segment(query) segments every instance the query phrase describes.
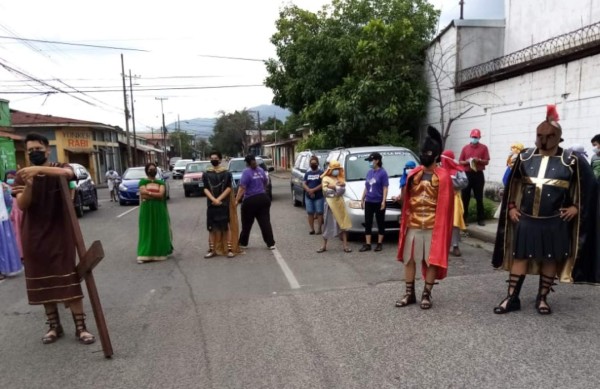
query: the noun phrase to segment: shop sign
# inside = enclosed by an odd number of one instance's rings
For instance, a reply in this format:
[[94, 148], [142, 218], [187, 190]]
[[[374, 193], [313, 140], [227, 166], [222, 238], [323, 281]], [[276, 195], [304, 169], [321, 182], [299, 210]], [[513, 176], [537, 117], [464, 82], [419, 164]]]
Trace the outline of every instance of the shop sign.
[[91, 135], [89, 132], [69, 131], [63, 132], [67, 147], [72, 148], [92, 148], [91, 139]]

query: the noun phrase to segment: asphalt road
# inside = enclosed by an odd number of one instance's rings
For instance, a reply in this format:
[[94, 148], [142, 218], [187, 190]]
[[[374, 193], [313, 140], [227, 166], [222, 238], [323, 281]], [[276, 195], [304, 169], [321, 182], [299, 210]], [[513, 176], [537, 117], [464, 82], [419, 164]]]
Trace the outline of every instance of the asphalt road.
[[[61, 308], [66, 335], [53, 345], [43, 345], [40, 340], [46, 328], [42, 307], [27, 305], [23, 276], [0, 282], [0, 385], [4, 388], [438, 388], [595, 388], [600, 386], [600, 287], [559, 285], [549, 299], [555, 314], [543, 318], [533, 308], [538, 278], [528, 277], [522, 293], [523, 311], [500, 316], [492, 314], [492, 308], [506, 295], [505, 272], [495, 271], [490, 266], [490, 246], [468, 239], [462, 244], [463, 258], [451, 258], [449, 276], [433, 289], [433, 309], [424, 312], [416, 305], [397, 310], [393, 304], [404, 292], [402, 265], [395, 261], [396, 241], [390, 234], [382, 252], [359, 253], [360, 241], [351, 242], [355, 252], [343, 254], [340, 241], [331, 241], [327, 253], [316, 254], [321, 237], [309, 235], [304, 211], [291, 205], [288, 181], [275, 178], [271, 218], [278, 250], [268, 251], [255, 225], [247, 252], [233, 259], [221, 258], [203, 259], [207, 246], [204, 198], [184, 198], [180, 180], [173, 182], [169, 207], [176, 251], [172, 259], [161, 263], [136, 264], [138, 209], [132, 206], [123, 207], [108, 201], [107, 189], [101, 189], [101, 209], [87, 213], [80, 221], [87, 244], [101, 239], [107, 256], [94, 271], [116, 355], [111, 359], [104, 359], [99, 342], [88, 347], [77, 343], [69, 313]], [[89, 315], [88, 326], [94, 333], [96, 328], [86, 299]], [[417, 287], [418, 296], [422, 288], [422, 280]]]

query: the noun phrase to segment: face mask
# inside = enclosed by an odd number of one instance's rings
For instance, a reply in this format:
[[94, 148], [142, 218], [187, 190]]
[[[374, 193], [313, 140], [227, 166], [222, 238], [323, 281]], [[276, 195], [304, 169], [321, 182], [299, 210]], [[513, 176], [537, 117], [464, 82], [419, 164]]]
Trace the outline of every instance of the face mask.
[[212, 167], [213, 165], [214, 167], [218, 166], [220, 161], [218, 160], [211, 160]]
[[410, 174], [413, 169], [407, 169], [406, 171], [405, 169], [405, 173], [407, 176], [410, 175]]
[[333, 175], [331, 176], [337, 177], [339, 174], [339, 170], [333, 170], [331, 174]]
[[369, 167], [372, 168], [374, 167], [374, 162], [373, 161], [369, 161]]
[[43, 165], [47, 160], [46, 156], [45, 155], [45, 151], [36, 150], [34, 151], [29, 152], [29, 159], [32, 164], [38, 166]]
[[158, 172], [154, 169], [149, 169], [148, 172], [148, 176], [151, 177], [155, 177], [157, 173]]
[[318, 168], [318, 164], [313, 164], [315, 163], [311, 164], [310, 165], [311, 169], [316, 170]]
[[600, 147], [595, 147], [594, 146], [593, 151], [595, 154], [599, 154], [600, 152]]
[[7, 184], [12, 186], [13, 184], [14, 186], [14, 179], [12, 178], [10, 178], [6, 180], [6, 182]]
[[421, 154], [420, 157], [421, 164], [426, 167], [428, 167], [434, 164], [435, 162], [435, 158], [437, 158], [433, 155]]
[[479, 143], [479, 139], [477, 138], [471, 138], [471, 144], [477, 144]]

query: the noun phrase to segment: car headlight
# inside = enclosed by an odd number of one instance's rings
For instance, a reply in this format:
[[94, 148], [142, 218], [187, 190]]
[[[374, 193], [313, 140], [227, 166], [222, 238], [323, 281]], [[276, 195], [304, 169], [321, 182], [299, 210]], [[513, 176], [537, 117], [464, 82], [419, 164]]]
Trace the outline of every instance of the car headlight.
[[190, 178], [184, 178], [183, 181], [185, 183], [191, 183], [192, 181], [192, 179]]
[[123, 184], [120, 184], [119, 186], [119, 190], [122, 191], [127, 191], [127, 187]]
[[347, 203], [349, 208], [354, 209], [360, 209], [362, 208], [362, 204], [361, 201], [355, 200], [348, 200]]

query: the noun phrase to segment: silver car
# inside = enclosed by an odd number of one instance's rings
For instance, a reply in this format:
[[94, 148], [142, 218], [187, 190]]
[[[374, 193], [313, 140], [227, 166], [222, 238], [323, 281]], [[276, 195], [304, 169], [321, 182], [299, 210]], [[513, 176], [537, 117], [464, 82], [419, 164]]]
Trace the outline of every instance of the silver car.
[[[410, 150], [404, 147], [386, 146], [369, 146], [364, 147], [340, 148], [331, 150], [327, 158], [327, 163], [333, 160], [339, 161], [344, 169], [346, 181], [346, 190], [344, 194], [346, 209], [350, 217], [352, 224], [350, 232], [357, 233], [364, 233], [364, 211], [361, 206], [361, 200], [367, 174], [369, 170], [369, 164], [365, 159], [373, 152], [381, 153], [383, 166], [389, 176], [389, 185], [386, 203], [385, 226], [386, 230], [399, 230], [400, 204], [392, 201], [392, 197], [396, 197], [400, 195], [399, 184], [406, 162], [411, 161], [419, 162], [417, 156]], [[376, 220], [372, 229], [377, 230]]]

